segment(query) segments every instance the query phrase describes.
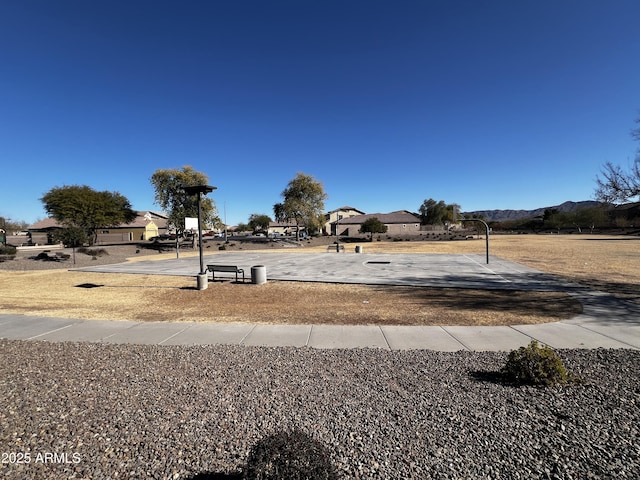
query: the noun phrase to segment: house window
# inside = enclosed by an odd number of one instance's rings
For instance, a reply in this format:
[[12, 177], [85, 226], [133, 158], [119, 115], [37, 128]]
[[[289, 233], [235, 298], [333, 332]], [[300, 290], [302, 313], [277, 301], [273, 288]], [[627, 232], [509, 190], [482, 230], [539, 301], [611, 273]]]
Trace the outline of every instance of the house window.
[[109, 234], [109, 230], [102, 230], [102, 234]]

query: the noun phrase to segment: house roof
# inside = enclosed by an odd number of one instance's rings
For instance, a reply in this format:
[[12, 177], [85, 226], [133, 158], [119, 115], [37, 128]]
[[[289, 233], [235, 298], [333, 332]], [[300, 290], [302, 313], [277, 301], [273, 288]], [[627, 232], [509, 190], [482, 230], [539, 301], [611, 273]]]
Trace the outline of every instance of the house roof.
[[47, 218], [34, 223], [27, 228], [29, 230], [41, 230], [53, 228], [61, 228], [62, 226], [57, 221], [52, 218]]
[[120, 225], [119, 227], [132, 227], [136, 228], [139, 227], [143, 228], [150, 222], [148, 221], [152, 221], [160, 228], [164, 228], [167, 224], [167, 216], [163, 214], [155, 212], [145, 212], [138, 211], [137, 216], [133, 221], [128, 224], [124, 225]]
[[365, 212], [359, 210], [353, 207], [349, 206], [344, 206], [337, 209], [327, 212], [328, 214], [337, 212], [342, 211], [347, 211], [351, 210], [357, 212], [361, 214], [365, 214]]
[[[151, 220], [160, 228], [165, 228], [167, 223], [167, 216], [161, 213], [154, 212], [138, 211], [137, 216], [133, 221], [128, 224], [123, 224], [112, 228], [144, 228]], [[55, 228], [61, 228], [64, 226], [52, 218], [47, 218], [33, 224], [28, 227], [28, 230], [43, 230]]]
[[269, 228], [274, 228], [293, 227], [297, 227], [297, 225], [295, 222], [291, 221], [277, 222], [273, 221], [269, 222]]
[[354, 224], [359, 225], [369, 219], [374, 217], [384, 224], [399, 224], [420, 223], [420, 219], [417, 215], [405, 210], [401, 210], [388, 213], [377, 213], [358, 215], [340, 220], [340, 225]]

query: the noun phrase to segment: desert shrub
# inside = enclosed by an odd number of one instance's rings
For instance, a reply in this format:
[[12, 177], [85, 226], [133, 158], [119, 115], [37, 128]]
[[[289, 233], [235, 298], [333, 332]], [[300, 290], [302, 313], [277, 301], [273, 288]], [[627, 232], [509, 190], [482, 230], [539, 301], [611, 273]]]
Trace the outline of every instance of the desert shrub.
[[226, 250], [226, 245], [221, 245], [217, 248], [220, 250]]
[[244, 479], [279, 480], [314, 479], [321, 480], [338, 479], [338, 474], [329, 457], [329, 453], [323, 444], [297, 429], [291, 432], [278, 432], [259, 441], [250, 451], [244, 475]]
[[570, 376], [559, 356], [548, 346], [540, 346], [535, 339], [526, 347], [521, 347], [510, 352], [506, 363], [502, 368], [501, 372], [505, 380], [511, 383], [522, 385], [549, 386], [565, 383], [569, 380]]
[[16, 247], [12, 245], [6, 245], [4, 246], [0, 245], [0, 255], [15, 255], [17, 251]]
[[81, 247], [77, 249], [78, 254], [79, 253], [83, 253], [90, 256], [95, 257], [99, 257], [109, 255], [106, 249], [101, 248], [99, 249], [92, 249], [84, 247]]
[[2, 262], [12, 260], [15, 258], [17, 250], [15, 246], [9, 245], [5, 245], [7, 246], [0, 245], [0, 262]]

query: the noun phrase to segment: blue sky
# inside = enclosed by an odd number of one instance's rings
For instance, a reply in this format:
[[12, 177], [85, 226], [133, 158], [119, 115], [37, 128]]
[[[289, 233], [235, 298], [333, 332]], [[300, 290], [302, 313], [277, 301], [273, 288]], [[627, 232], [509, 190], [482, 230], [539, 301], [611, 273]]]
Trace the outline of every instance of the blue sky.
[[593, 198], [594, 180], [605, 161], [630, 166], [637, 147], [629, 133], [640, 114], [640, 3], [636, 0], [437, 1], [319, 0], [157, 1], [20, 0], [0, 2], [0, 215], [31, 222], [44, 217], [40, 196], [55, 186], [85, 184], [95, 189], [121, 192], [137, 210], [157, 210], [149, 178], [156, 169], [190, 165], [208, 175], [218, 190], [211, 194], [229, 224], [246, 222], [251, 213], [269, 213], [289, 181], [300, 171], [322, 181], [328, 196], [327, 211], [347, 204], [369, 213], [406, 209], [416, 211], [427, 197], [461, 205], [463, 211], [486, 209], [528, 209]]

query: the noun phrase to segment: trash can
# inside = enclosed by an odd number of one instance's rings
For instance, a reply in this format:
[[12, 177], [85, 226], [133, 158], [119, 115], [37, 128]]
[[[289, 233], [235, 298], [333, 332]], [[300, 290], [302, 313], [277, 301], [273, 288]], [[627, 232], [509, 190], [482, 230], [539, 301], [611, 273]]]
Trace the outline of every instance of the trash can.
[[361, 246], [356, 246], [355, 249], [355, 253], [363, 253], [363, 247]]
[[208, 277], [207, 273], [199, 273], [197, 276], [197, 290], [204, 290], [208, 288]]
[[263, 284], [267, 282], [266, 266], [262, 265], [251, 266], [251, 279], [252, 283], [258, 285]]

